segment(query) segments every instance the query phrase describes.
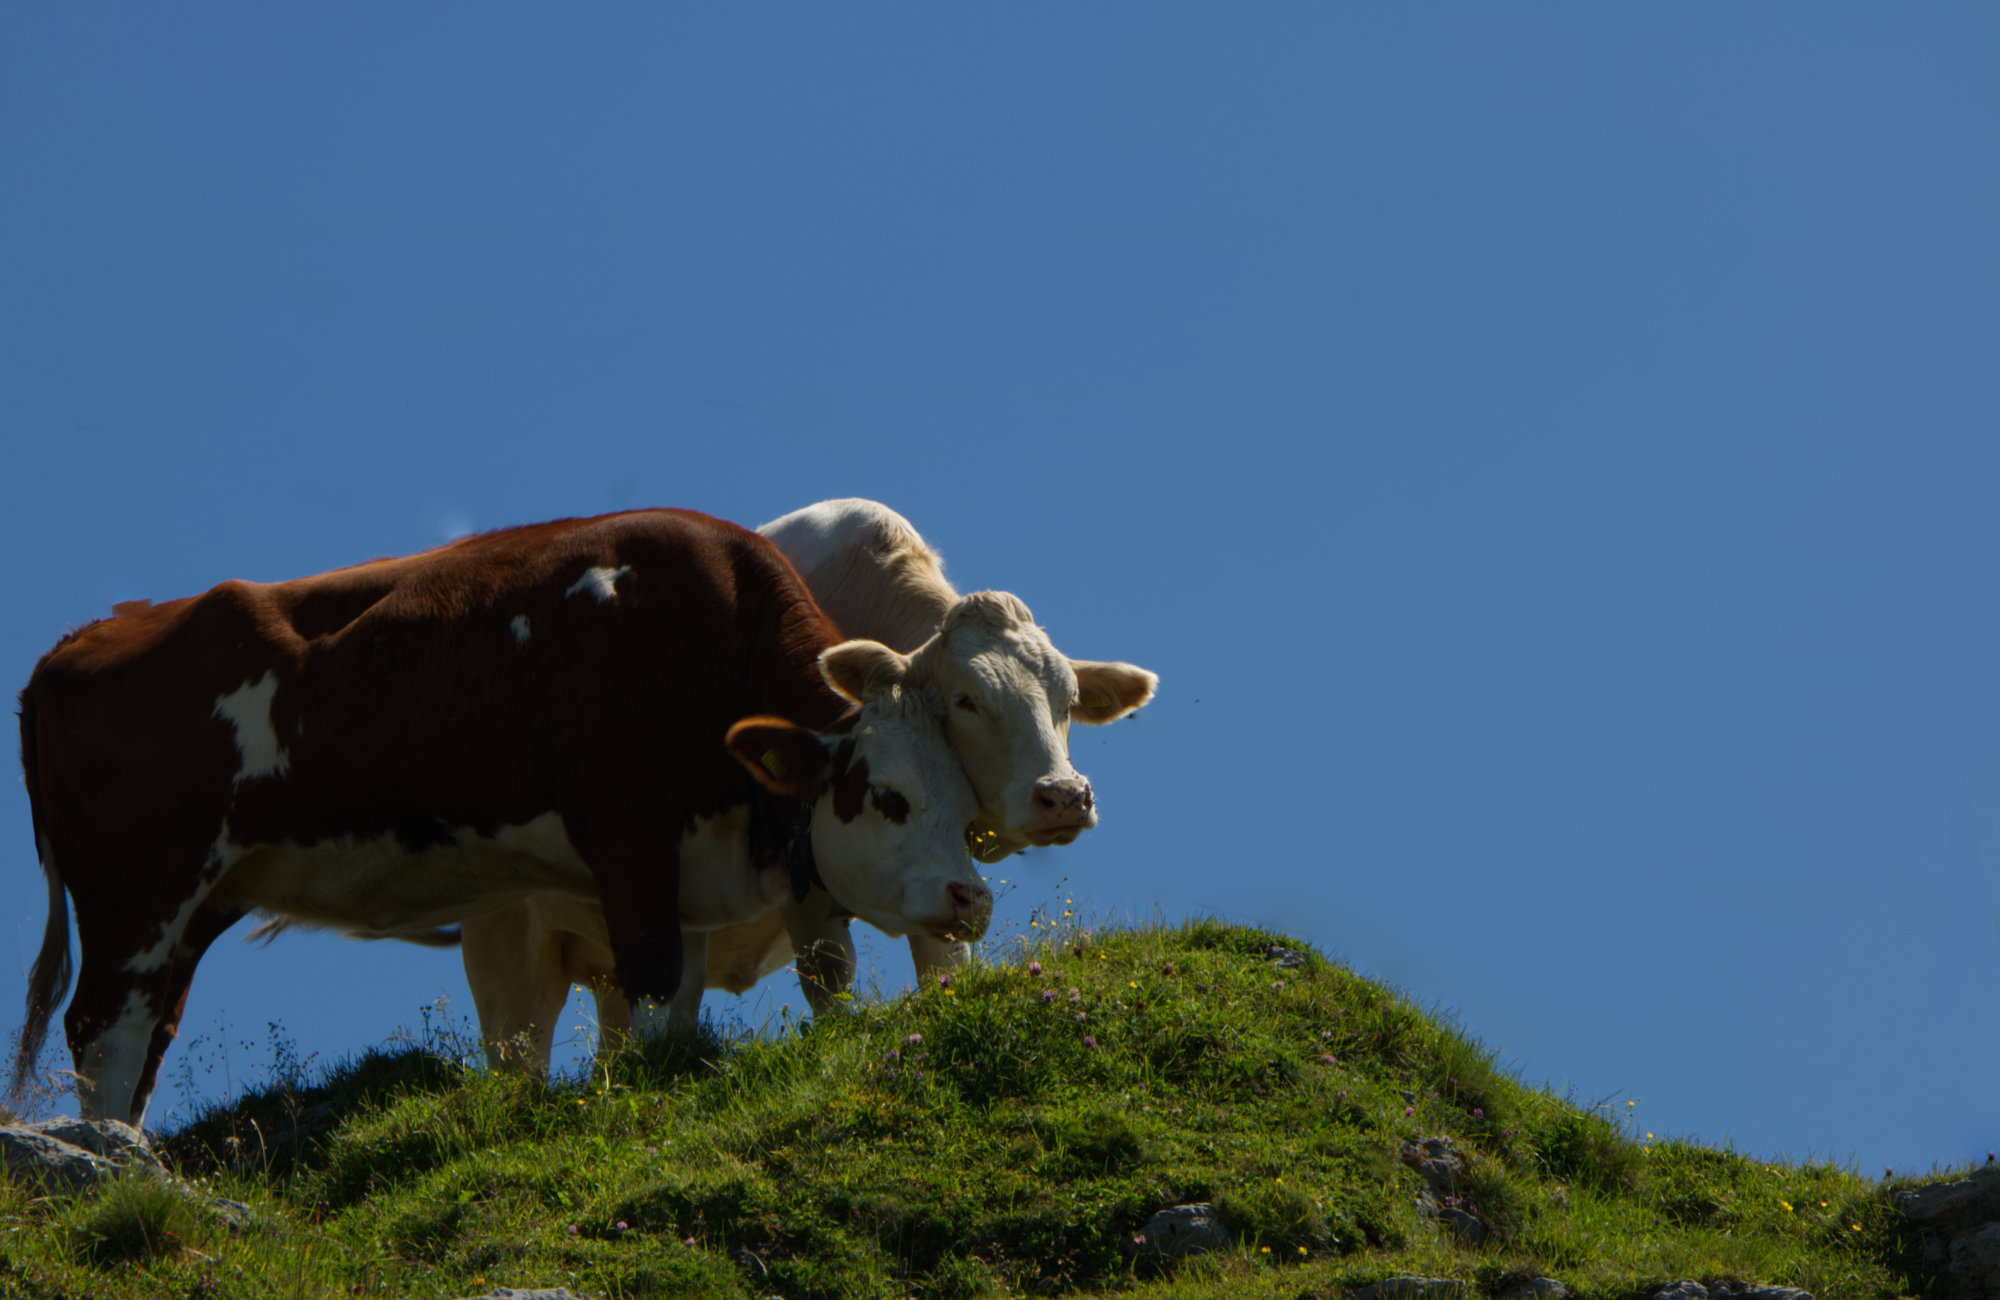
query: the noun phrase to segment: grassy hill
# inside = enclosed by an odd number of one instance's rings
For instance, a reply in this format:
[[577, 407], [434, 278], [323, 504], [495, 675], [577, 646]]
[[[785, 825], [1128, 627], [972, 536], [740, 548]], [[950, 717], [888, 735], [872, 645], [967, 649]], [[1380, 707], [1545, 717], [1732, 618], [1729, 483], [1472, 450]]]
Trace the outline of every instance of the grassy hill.
[[[1887, 1186], [1834, 1166], [1774, 1164], [1643, 1132], [1618, 1107], [1592, 1112], [1508, 1076], [1476, 1041], [1291, 939], [1203, 921], [1178, 927], [1055, 934], [1020, 957], [772, 1041], [714, 1042], [554, 1086], [490, 1077], [415, 1045], [346, 1063], [309, 1086], [265, 1090], [208, 1115], [158, 1145], [201, 1196], [133, 1176], [82, 1199], [42, 1199], [0, 1188], [0, 1296], [470, 1296], [497, 1286], [565, 1286], [589, 1296], [971, 1297], [991, 1294], [1324, 1298], [1392, 1275], [1458, 1277], [1472, 1294], [1498, 1295], [1525, 1278], [1555, 1277], [1580, 1297], [1639, 1298], [1675, 1278], [1793, 1285], [1825, 1300], [1917, 1294], [1927, 1283], [1899, 1242]], [[1132, 1242], [1156, 1209], [1208, 1200], [1236, 1239], [1231, 1250], [1172, 1263], [1149, 1257]], [[1420, 1208], [1425, 1182], [1402, 1155], [1409, 1142], [1448, 1137], [1464, 1165], [1448, 1195]], [[1488, 1232], [1473, 1246], [1442, 1223], [1456, 1209]]]

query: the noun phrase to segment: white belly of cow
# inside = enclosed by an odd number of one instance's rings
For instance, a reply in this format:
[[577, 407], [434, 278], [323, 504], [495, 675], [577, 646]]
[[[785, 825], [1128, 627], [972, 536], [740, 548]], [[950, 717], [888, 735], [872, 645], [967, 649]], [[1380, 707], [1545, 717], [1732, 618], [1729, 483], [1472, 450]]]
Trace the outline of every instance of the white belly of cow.
[[559, 816], [552, 812], [486, 836], [463, 827], [454, 832], [452, 842], [413, 852], [391, 835], [363, 839], [344, 837], [302, 845], [291, 843], [231, 845], [237, 859], [217, 886], [216, 898], [325, 925], [391, 934], [444, 925], [509, 904], [535, 891], [550, 891], [594, 901], [599, 897], [596, 882], [568, 838]]
[[749, 807], [742, 806], [712, 817], [697, 818], [694, 827], [682, 835], [679, 916], [683, 929], [708, 931], [752, 921], [770, 913], [780, 904], [789, 885], [789, 874], [782, 862], [762, 867], [751, 864], [748, 848]]
[[[460, 827], [449, 844], [412, 852], [392, 835], [360, 839], [343, 837], [309, 844], [225, 844], [232, 862], [212, 897], [216, 900], [278, 913], [315, 924], [391, 935], [443, 926], [514, 903], [532, 893], [551, 892], [591, 906], [601, 902], [597, 882], [569, 839], [558, 814], [551, 812], [488, 836]], [[783, 864], [758, 868], [749, 863], [746, 807], [697, 820], [682, 837], [679, 920], [685, 929], [712, 930], [759, 919], [779, 906], [789, 882]]]

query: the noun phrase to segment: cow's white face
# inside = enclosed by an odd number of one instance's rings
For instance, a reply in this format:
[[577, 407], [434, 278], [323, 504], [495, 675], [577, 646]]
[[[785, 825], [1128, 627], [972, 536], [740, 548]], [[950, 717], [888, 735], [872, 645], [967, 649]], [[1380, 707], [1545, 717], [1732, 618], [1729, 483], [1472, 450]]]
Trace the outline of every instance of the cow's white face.
[[783, 794], [816, 795], [811, 834], [816, 865], [829, 893], [860, 918], [893, 936], [919, 932], [946, 942], [975, 940], [983, 934], [992, 909], [992, 896], [967, 851], [967, 832], [978, 811], [978, 802], [931, 702], [914, 693], [890, 688], [872, 698], [849, 733], [818, 734], [774, 719], [749, 719], [730, 730], [729, 748], [761, 782]]
[[981, 861], [992, 862], [1024, 847], [1066, 844], [1097, 823], [1091, 783], [1068, 762], [1069, 723], [1104, 724], [1126, 715], [1150, 699], [1158, 678], [1130, 664], [1070, 660], [1055, 649], [1022, 601], [1006, 593], [984, 592], [961, 598], [950, 609], [938, 634], [907, 657], [874, 642], [852, 641], [828, 649], [821, 656], [822, 672], [833, 689], [860, 703], [891, 687], [921, 694], [938, 708], [981, 808], [973, 826], [974, 853]]

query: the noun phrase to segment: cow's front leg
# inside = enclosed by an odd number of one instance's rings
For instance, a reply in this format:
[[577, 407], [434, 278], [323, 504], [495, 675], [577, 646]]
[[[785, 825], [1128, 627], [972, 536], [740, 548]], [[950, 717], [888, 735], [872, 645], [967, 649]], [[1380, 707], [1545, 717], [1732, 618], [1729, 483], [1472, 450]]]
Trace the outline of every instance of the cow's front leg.
[[908, 937], [917, 982], [920, 987], [931, 974], [947, 975], [968, 965], [971, 960], [971, 945], [963, 941], [947, 943], [913, 931]]
[[683, 985], [684, 943], [679, 917], [680, 847], [678, 837], [661, 828], [657, 832], [631, 824], [631, 805], [614, 806], [582, 820], [572, 835], [597, 881], [618, 986], [631, 1006], [631, 1030], [642, 1039], [659, 1038], [667, 1032], [672, 1001]]
[[548, 1069], [555, 1026], [567, 998], [571, 975], [562, 957], [561, 936], [539, 924], [525, 900], [487, 914], [463, 920], [460, 925], [462, 957], [488, 1063], [494, 1071], [536, 1075]]
[[814, 1015], [825, 1014], [835, 1003], [838, 996], [850, 989], [856, 969], [856, 956], [847, 915], [835, 915], [835, 900], [825, 891], [814, 886], [802, 901], [788, 898], [779, 908], [794, 950], [796, 968], [801, 988]]
[[663, 1000], [647, 998], [634, 1001], [629, 1007], [629, 1031], [641, 1041], [657, 1041], [666, 1037], [691, 1035], [698, 1025], [707, 961], [708, 935], [706, 931], [685, 931], [682, 936], [683, 968], [678, 990], [670, 998]]

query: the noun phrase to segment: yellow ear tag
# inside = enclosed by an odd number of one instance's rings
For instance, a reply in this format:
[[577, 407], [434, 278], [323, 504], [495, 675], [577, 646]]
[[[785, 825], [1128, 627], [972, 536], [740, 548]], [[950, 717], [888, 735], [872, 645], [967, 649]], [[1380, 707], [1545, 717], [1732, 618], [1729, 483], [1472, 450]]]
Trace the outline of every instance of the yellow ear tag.
[[765, 752], [760, 759], [760, 764], [774, 779], [785, 780], [785, 763], [779, 750], [773, 748]]

